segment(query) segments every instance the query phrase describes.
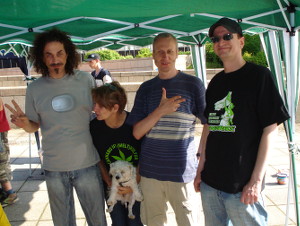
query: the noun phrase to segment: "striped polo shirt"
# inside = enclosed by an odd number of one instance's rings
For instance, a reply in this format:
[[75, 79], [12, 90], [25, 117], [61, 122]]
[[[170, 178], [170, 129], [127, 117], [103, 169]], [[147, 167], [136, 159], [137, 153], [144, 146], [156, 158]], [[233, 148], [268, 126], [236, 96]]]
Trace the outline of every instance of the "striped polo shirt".
[[203, 124], [207, 122], [204, 116], [205, 102], [205, 87], [199, 78], [180, 72], [176, 76], [170, 79], [162, 80], [158, 76], [143, 83], [137, 92], [133, 109], [129, 117], [129, 121], [132, 125], [145, 118], [159, 106], [161, 100], [162, 88], [166, 88], [167, 98], [178, 95], [185, 99], [181, 104], [177, 111], [162, 117], [157, 123], [145, 136], [142, 143], [140, 158], [140, 175], [146, 177], [164, 181], [181, 182], [189, 182], [193, 180], [195, 176], [198, 163], [196, 156], [197, 148], [194, 141], [196, 118], [199, 118]]

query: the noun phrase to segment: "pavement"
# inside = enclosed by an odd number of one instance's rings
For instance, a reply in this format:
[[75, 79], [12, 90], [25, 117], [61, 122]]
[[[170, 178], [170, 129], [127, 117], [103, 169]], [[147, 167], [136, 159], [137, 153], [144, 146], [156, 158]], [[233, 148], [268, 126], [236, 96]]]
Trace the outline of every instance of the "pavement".
[[[38, 154], [37, 148], [33, 134], [29, 135], [20, 129], [11, 129], [8, 135], [11, 153], [11, 164], [13, 175], [12, 187], [16, 190], [19, 198], [18, 202], [4, 208], [11, 225], [16, 226], [49, 226], [53, 225], [49, 204], [46, 186], [41, 168], [41, 163]], [[286, 219], [288, 219], [288, 225], [296, 225], [296, 218], [293, 191], [290, 197], [290, 203], [288, 218], [286, 216], [288, 185], [278, 185], [276, 175], [278, 170], [288, 172], [290, 161], [286, 136], [283, 127], [279, 126], [278, 135], [274, 148], [271, 153], [269, 159], [266, 176], [265, 203], [269, 216], [269, 225], [274, 226], [285, 225]], [[198, 213], [198, 225], [204, 225], [204, 218], [201, 205], [201, 199], [198, 192], [195, 196], [195, 208]], [[77, 197], [75, 202], [77, 225], [82, 226], [87, 225], [85, 218], [80, 206]], [[169, 205], [168, 212], [168, 224], [165, 226], [177, 226], [172, 208]], [[297, 166], [298, 190], [300, 186], [300, 157], [296, 154], [295, 161]], [[295, 136], [296, 144], [299, 144], [300, 138], [300, 124], [297, 124]], [[201, 125], [196, 133], [196, 141], [199, 142], [199, 136], [201, 132]], [[106, 216], [110, 226], [111, 222], [109, 215]]]

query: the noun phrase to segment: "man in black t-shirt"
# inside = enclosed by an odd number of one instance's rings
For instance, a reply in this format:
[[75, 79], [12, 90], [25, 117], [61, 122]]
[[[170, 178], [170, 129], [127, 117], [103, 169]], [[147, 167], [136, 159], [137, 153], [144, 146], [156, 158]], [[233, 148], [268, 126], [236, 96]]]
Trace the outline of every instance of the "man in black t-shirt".
[[236, 225], [267, 225], [267, 213], [263, 204], [261, 192], [263, 188], [267, 157], [272, 148], [272, 142], [276, 134], [277, 126], [289, 117], [282, 100], [272, 78], [271, 73], [267, 68], [246, 62], [241, 55], [245, 40], [240, 25], [236, 22], [227, 18], [222, 18], [210, 27], [209, 34], [215, 52], [223, 62], [224, 70], [216, 75], [210, 82], [206, 92], [206, 104], [205, 115], [208, 120], [208, 124], [204, 126], [199, 150], [201, 156], [196, 177], [194, 183], [196, 192], [201, 190], [202, 202], [206, 226], [225, 225], [231, 224]]
[[89, 55], [88, 56], [86, 60], [88, 63], [89, 61], [89, 66], [95, 70], [91, 72], [92, 76], [95, 78], [97, 85], [97, 87], [104, 85], [102, 84], [110, 83], [112, 82], [112, 78], [110, 72], [102, 67], [101, 66], [100, 56], [96, 53], [94, 53]]

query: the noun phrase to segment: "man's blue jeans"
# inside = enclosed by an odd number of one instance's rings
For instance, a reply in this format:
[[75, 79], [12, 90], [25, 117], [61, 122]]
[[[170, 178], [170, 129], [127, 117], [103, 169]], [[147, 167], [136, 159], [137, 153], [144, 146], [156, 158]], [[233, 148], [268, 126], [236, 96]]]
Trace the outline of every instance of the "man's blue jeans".
[[267, 213], [264, 207], [262, 196], [260, 195], [259, 201], [251, 205], [246, 205], [240, 202], [241, 193], [233, 194], [228, 193], [217, 190], [211, 187], [203, 182], [201, 182], [200, 187], [202, 203], [206, 226], [226, 226], [230, 225], [239, 226], [263, 226], [267, 225]]
[[97, 226], [107, 226], [104, 208], [105, 210], [103, 186], [99, 169], [96, 165], [90, 167], [73, 171], [62, 172], [50, 171], [45, 170], [45, 176], [48, 192], [49, 199], [53, 222], [55, 226], [72, 226], [76, 225], [75, 209], [74, 204], [73, 188], [75, 189], [79, 200], [87, 221], [88, 225]]

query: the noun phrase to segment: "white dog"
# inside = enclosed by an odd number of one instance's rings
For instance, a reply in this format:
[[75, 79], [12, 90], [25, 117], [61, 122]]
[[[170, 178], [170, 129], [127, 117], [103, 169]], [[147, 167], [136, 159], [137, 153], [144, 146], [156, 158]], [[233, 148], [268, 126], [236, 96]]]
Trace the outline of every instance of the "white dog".
[[[142, 201], [143, 197], [136, 180], [136, 169], [133, 165], [126, 161], [119, 160], [115, 162], [110, 164], [110, 170], [109, 172], [112, 177], [112, 184], [107, 203], [109, 207], [107, 212], [112, 212], [114, 206], [117, 202], [118, 200], [122, 202], [128, 210], [128, 216], [130, 219], [134, 219], [135, 217], [132, 212], [132, 208], [136, 200], [137, 201]], [[118, 186], [120, 186], [127, 187], [125, 186], [131, 187], [131, 188], [133, 192], [129, 194], [123, 195], [118, 194]]]

